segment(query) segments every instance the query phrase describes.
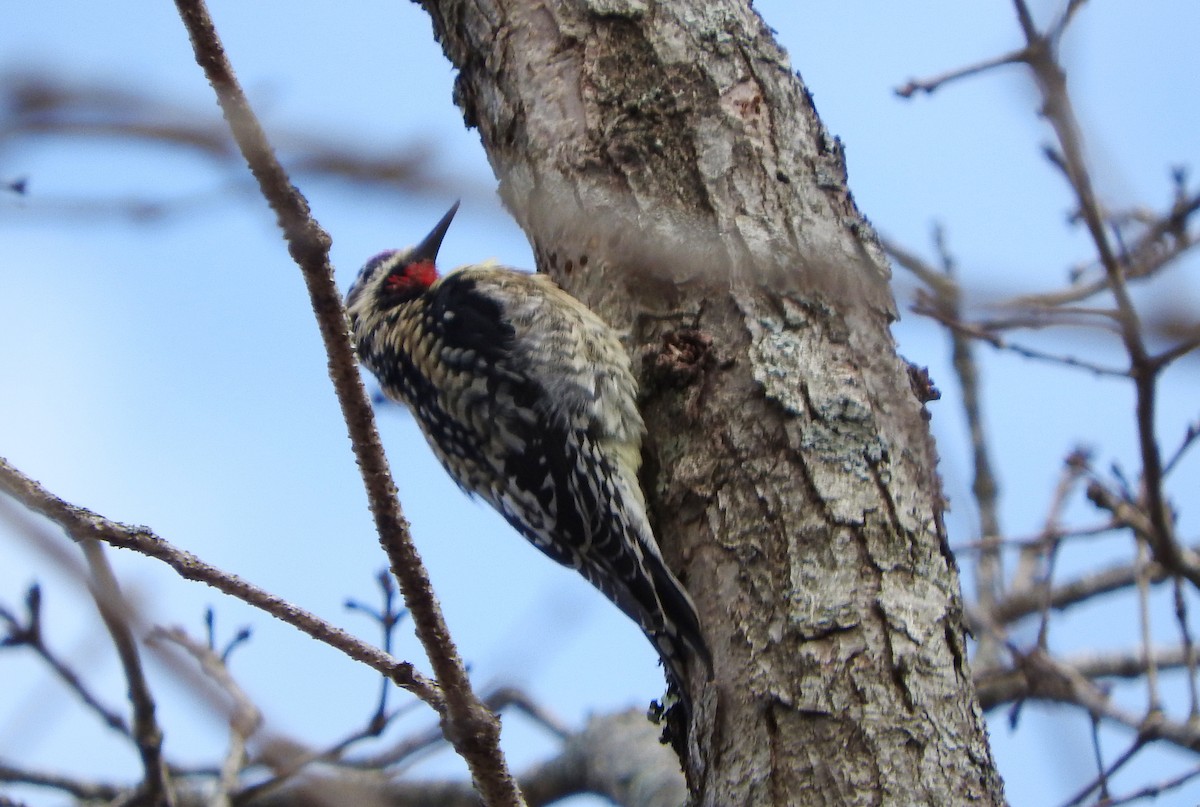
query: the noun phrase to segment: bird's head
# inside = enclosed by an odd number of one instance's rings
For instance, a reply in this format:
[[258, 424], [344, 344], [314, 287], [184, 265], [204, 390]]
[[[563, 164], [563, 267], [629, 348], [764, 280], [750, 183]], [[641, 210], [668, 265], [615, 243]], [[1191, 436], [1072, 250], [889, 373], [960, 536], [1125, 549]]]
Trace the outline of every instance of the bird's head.
[[410, 249], [385, 251], [371, 258], [362, 268], [346, 295], [346, 306], [353, 321], [369, 311], [382, 312], [415, 298], [428, 289], [438, 278], [435, 260], [441, 244], [459, 205], [457, 201], [422, 241]]

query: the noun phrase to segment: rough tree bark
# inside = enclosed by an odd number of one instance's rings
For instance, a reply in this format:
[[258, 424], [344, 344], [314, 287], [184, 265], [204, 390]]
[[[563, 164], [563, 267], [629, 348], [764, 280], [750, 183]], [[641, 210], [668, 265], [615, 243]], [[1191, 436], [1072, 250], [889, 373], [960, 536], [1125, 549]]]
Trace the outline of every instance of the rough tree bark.
[[692, 796], [702, 805], [1004, 802], [966, 664], [958, 575], [944, 541], [935, 457], [918, 390], [888, 331], [896, 312], [888, 286], [889, 270], [874, 233], [849, 196], [841, 145], [824, 130], [805, 87], [757, 14], [742, 0], [422, 0], [447, 54], [460, 71], [455, 95], [468, 124], [478, 128], [507, 206], [533, 241], [540, 268], [629, 334], [631, 351], [641, 358], [644, 410], [650, 430], [646, 480], [660, 542], [696, 600], [717, 662], [714, 682], [692, 681], [697, 707], [684, 761]]

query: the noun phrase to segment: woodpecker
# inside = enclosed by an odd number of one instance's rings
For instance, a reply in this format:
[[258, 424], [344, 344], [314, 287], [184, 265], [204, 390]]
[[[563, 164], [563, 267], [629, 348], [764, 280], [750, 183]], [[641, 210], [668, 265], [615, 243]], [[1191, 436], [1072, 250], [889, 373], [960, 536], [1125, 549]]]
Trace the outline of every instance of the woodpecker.
[[467, 266], [439, 276], [434, 260], [458, 207], [457, 202], [416, 247], [383, 252], [366, 263], [347, 293], [346, 304], [358, 358], [377, 378], [385, 394], [409, 407], [442, 466], [463, 490], [486, 501], [526, 538], [552, 559], [578, 571], [638, 625], [659, 652], [670, 680], [690, 712], [685, 675], [686, 665], [699, 658], [711, 679], [712, 662], [692, 599], [665, 562], [647, 519], [645, 500], [638, 479], [645, 426], [636, 405], [637, 384], [617, 334], [600, 318], [547, 277], [493, 265]]

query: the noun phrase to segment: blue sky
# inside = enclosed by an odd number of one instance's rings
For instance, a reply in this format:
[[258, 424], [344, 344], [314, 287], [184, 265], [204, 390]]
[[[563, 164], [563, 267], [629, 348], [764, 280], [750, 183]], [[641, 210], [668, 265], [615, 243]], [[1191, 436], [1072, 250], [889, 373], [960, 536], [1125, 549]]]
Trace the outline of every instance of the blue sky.
[[[372, 640], [371, 625], [341, 607], [346, 596], [372, 601], [372, 576], [382, 564], [303, 288], [264, 203], [252, 193], [177, 214], [151, 227], [114, 215], [61, 220], [39, 212], [42, 199], [187, 196], [221, 187], [230, 177], [207, 159], [169, 149], [29, 136], [0, 142], [0, 178], [29, 177], [29, 198], [0, 197], [0, 453], [60, 495], [116, 519], [147, 524], [166, 538]], [[1040, 154], [1049, 136], [1024, 73], [1012, 67], [906, 102], [891, 93], [908, 78], [931, 75], [1015, 48], [1020, 35], [1008, 2], [809, 3], [756, 2], [812, 91], [826, 126], [845, 141], [854, 198], [882, 233], [929, 256], [931, 223], [941, 221], [970, 288], [988, 295], [1061, 285], [1066, 267], [1089, 256], [1084, 235], [1064, 225], [1071, 197]], [[453, 74], [415, 3], [220, 2], [211, 8], [234, 64], [271, 134], [311, 132], [377, 151], [423, 145], [426, 170], [440, 180], [405, 202], [316, 180], [303, 186], [318, 219], [334, 236], [333, 257], [343, 288], [366, 257], [419, 239], [457, 196], [465, 200], [440, 254], [447, 267], [488, 258], [527, 268], [533, 261], [522, 234], [500, 209], [483, 150], [449, 99]], [[659, 696], [663, 684], [652, 650], [632, 625], [575, 576], [543, 559], [484, 506], [467, 501], [443, 475], [408, 416], [394, 407], [380, 412], [380, 425], [407, 512], [454, 633], [477, 681], [520, 684], [569, 722]], [[1187, 0], [1115, 1], [1085, 9], [1064, 49], [1101, 194], [1111, 204], [1160, 207], [1170, 194], [1169, 166], [1197, 163], [1200, 6]], [[221, 630], [251, 624], [256, 634], [231, 665], [275, 729], [317, 744], [334, 741], [366, 720], [377, 691], [375, 675], [215, 592], [184, 582], [152, 561], [112, 552], [124, 586], [158, 620], [200, 630], [203, 607], [215, 604]], [[1095, 445], [1099, 464], [1136, 469], [1129, 389], [1123, 386], [981, 350], [1009, 532], [1026, 536], [1040, 528], [1063, 455], [1079, 442]], [[196, 115], [218, 115], [171, 3], [49, 1], [9, 10], [0, 33], [0, 70], [49, 70], [72, 82], [132, 84]], [[137, 757], [80, 711], [32, 660], [9, 652], [0, 657], [0, 756], [51, 768], [68, 758], [86, 773], [137, 775]], [[1029, 733], [1011, 734], [999, 715], [991, 733], [1012, 804], [1056, 804], [1092, 774], [1085, 719], [1032, 707], [1022, 716]], [[121, 676], [87, 603], [67, 580], [27, 546], [0, 531], [0, 601], [15, 607], [29, 581], [42, 581], [54, 644], [86, 670], [111, 704], [123, 707]], [[904, 355], [930, 369], [946, 397], [932, 408], [956, 542], [976, 538], [968, 491], [970, 463], [944, 338], [933, 326], [908, 313], [895, 329]], [[168, 683], [159, 698], [173, 759], [211, 762], [223, 749], [224, 732]], [[1163, 445], [1173, 446], [1197, 411], [1197, 363], [1192, 359], [1166, 376], [1160, 415]], [[505, 738], [517, 769], [552, 749], [552, 743], [520, 718], [509, 718]], [[1052, 640], [1064, 650], [1116, 643], [1114, 625], [1074, 618]], [[1195, 537], [1199, 516], [1186, 499], [1200, 472], [1195, 456], [1180, 470], [1181, 534]], [[1166, 305], [1197, 300], [1197, 280], [1180, 272], [1145, 301]], [[1114, 344], [1077, 337], [1050, 344], [1120, 363]], [[397, 654], [420, 660], [420, 648], [405, 634]], [[908, 304], [912, 285], [898, 272], [900, 306]], [[1123, 557], [1125, 541], [1088, 549]], [[21, 793], [32, 805], [57, 803], [44, 795]], [[408, 726], [427, 726], [430, 715], [418, 709]], [[1110, 734], [1110, 750], [1123, 749], [1124, 735]]]

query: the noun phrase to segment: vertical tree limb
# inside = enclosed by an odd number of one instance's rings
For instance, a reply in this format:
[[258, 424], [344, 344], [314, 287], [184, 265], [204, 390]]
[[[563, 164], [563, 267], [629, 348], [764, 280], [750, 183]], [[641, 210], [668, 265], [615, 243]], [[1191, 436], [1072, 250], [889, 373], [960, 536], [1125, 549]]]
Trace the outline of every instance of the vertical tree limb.
[[446, 53], [460, 71], [454, 93], [468, 123], [478, 128], [506, 204], [533, 243], [539, 266], [616, 326], [629, 329], [631, 348], [646, 357], [643, 411], [650, 431], [645, 484], [664, 552], [696, 600], [717, 663], [714, 682], [690, 682], [697, 708], [683, 755], [693, 798], [701, 805], [804, 803], [839, 794], [908, 801], [1003, 801], [967, 670], [958, 579], [942, 535], [940, 494], [929, 431], [887, 327], [896, 315], [880, 245], [850, 198], [840, 144], [824, 130], [803, 85], [749, 3], [732, 0], [507, 0], [422, 0]]

